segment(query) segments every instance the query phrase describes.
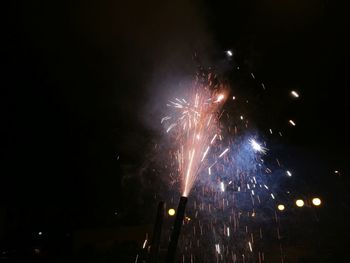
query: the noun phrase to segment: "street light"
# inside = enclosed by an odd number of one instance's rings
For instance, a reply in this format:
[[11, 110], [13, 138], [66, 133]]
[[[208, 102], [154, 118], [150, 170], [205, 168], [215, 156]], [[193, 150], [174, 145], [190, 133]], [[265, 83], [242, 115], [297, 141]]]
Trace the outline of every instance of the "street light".
[[282, 211], [285, 210], [285, 206], [282, 204], [280, 204], [277, 206], [278, 210]]
[[317, 197], [316, 197], [312, 199], [312, 202], [314, 206], [320, 206], [321, 204], [321, 199]]
[[301, 199], [297, 199], [299, 200], [295, 200], [297, 201], [295, 202], [298, 207], [303, 207], [304, 205], [304, 201]]
[[176, 212], [175, 209], [171, 208], [168, 210], [168, 214], [171, 216], [174, 216]]

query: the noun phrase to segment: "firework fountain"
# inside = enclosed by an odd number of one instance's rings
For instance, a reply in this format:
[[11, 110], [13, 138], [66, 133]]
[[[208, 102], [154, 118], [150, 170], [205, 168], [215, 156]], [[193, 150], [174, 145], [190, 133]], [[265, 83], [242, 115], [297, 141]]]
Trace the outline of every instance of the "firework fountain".
[[171, 134], [171, 138], [176, 146], [176, 158], [178, 162], [178, 172], [180, 176], [182, 195], [179, 202], [166, 258], [166, 262], [170, 263], [174, 261], [179, 237], [185, 214], [185, 210], [189, 194], [198, 174], [207, 163], [206, 158], [212, 144], [217, 136], [218, 130], [218, 118], [220, 109], [225, 100], [224, 88], [221, 84], [213, 88], [212, 81], [212, 77], [209, 73], [206, 84], [201, 83], [197, 80], [193, 85], [191, 94], [186, 98], [176, 98], [168, 103], [167, 106], [175, 110], [173, 115], [164, 117], [161, 122], [167, 125], [166, 132]]

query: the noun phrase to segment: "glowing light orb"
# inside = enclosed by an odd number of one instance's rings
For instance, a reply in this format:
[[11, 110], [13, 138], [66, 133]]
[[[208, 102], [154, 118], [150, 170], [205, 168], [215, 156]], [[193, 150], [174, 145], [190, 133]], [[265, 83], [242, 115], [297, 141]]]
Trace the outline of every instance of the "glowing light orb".
[[285, 210], [285, 206], [282, 204], [280, 204], [277, 206], [278, 210], [283, 211]]
[[304, 201], [301, 199], [297, 199], [299, 200], [295, 200], [297, 201], [295, 202], [298, 207], [303, 207], [304, 205]]
[[168, 214], [171, 216], [174, 216], [176, 212], [175, 209], [172, 208], [168, 210]]
[[317, 198], [313, 198], [312, 201], [313, 205], [316, 206], [320, 206], [321, 204], [321, 199], [316, 197]]

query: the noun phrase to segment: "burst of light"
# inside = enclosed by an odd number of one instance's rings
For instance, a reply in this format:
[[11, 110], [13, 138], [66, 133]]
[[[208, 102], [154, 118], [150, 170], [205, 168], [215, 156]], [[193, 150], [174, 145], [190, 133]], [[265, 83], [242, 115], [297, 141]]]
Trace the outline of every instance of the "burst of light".
[[174, 216], [176, 212], [175, 209], [171, 208], [168, 210], [168, 214], [171, 216]]
[[[166, 130], [179, 146], [176, 152], [176, 158], [178, 162], [182, 193], [183, 196], [188, 196], [196, 178], [201, 169], [209, 150], [209, 143], [213, 143], [216, 137], [216, 132], [218, 131], [217, 122], [219, 117], [218, 113], [225, 99], [223, 86], [219, 89], [212, 91], [207, 87], [196, 82], [189, 97], [185, 99], [183, 98], [175, 98], [166, 105], [175, 111], [168, 116], [163, 118], [161, 122], [167, 127]], [[218, 157], [222, 157], [223, 154]]]
[[231, 57], [232, 55], [233, 57], [233, 54], [231, 50], [227, 50], [226, 53], [227, 55]]
[[304, 201], [301, 199], [297, 199], [299, 200], [295, 200], [297, 201], [295, 202], [298, 207], [303, 207], [304, 205]]
[[231, 98], [234, 100], [237, 98], [234, 96]]
[[320, 206], [321, 204], [321, 199], [317, 197], [316, 197], [312, 199], [312, 202], [314, 206]]
[[285, 210], [285, 206], [282, 204], [280, 204], [277, 206], [278, 210], [282, 211]]
[[265, 154], [267, 149], [261, 146], [258, 142], [253, 139], [250, 139], [250, 143], [254, 151], [258, 152], [263, 153]]
[[222, 101], [225, 97], [223, 94], [219, 94], [216, 100], [214, 101], [217, 103]]
[[293, 120], [289, 120], [289, 122], [292, 126], [296, 126], [296, 124]]
[[286, 173], [290, 178], [292, 175], [292, 173], [291, 172], [287, 170]]
[[296, 98], [299, 98], [299, 94], [295, 91], [291, 91], [291, 95]]
[[40, 230], [40, 232], [38, 232], [38, 235], [41, 236], [43, 234]]

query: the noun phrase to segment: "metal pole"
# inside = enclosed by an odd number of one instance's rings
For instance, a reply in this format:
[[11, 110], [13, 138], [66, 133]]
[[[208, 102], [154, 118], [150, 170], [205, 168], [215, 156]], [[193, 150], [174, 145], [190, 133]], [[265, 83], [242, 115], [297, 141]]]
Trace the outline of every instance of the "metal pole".
[[174, 223], [174, 224], [168, 249], [166, 257], [166, 262], [164, 263], [173, 263], [175, 259], [177, 246], [178, 240], [183, 222], [185, 213], [185, 210], [188, 198], [183, 196], [181, 196], [176, 213], [176, 217]]

